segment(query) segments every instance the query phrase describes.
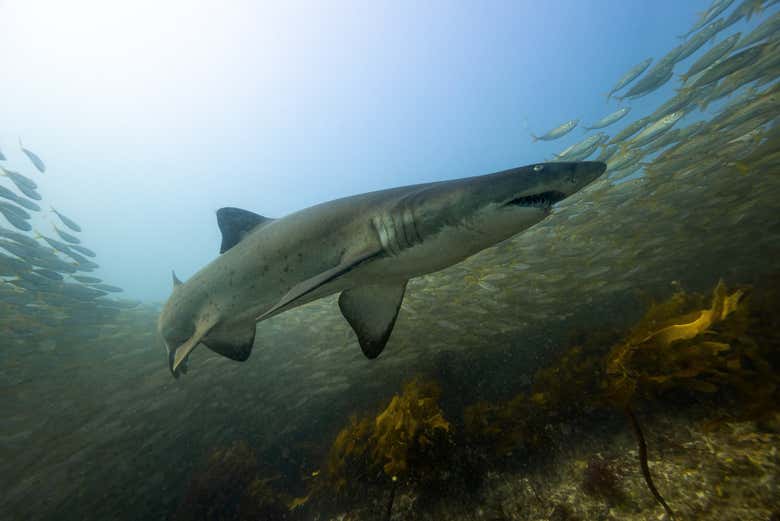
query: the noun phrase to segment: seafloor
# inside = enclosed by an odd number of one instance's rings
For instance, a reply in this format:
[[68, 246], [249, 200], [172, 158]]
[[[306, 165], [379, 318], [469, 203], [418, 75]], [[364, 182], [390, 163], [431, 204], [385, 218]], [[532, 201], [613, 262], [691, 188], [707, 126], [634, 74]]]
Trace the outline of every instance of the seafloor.
[[[653, 521], [668, 518], [646, 487], [638, 465], [636, 443], [628, 427], [608, 421], [604, 423], [562, 423], [553, 433], [555, 444], [514, 471], [490, 471], [478, 491], [472, 495], [448, 496], [440, 500], [422, 499], [413, 491], [400, 492], [394, 502], [391, 520], [530, 521], [624, 520]], [[705, 419], [656, 411], [646, 419], [652, 427], [646, 434], [648, 443], [652, 448], [649, 461], [655, 481], [679, 520], [746, 521], [775, 521], [780, 518], [780, 416], [765, 422], [724, 422], [712, 427]], [[306, 519], [352, 520], [386, 519], [387, 498], [330, 516], [311, 516]]]

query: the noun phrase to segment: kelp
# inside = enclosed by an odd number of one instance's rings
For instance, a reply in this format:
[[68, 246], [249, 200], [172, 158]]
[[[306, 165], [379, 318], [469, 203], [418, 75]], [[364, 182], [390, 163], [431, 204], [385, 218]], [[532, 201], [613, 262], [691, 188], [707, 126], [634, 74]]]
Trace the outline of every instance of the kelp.
[[724, 391], [737, 392], [745, 403], [766, 404], [776, 392], [778, 379], [768, 359], [770, 346], [757, 341], [755, 337], [763, 326], [752, 319], [744, 288], [729, 292], [721, 280], [713, 291], [709, 307], [702, 307], [703, 297], [678, 292], [665, 302], [653, 306], [638, 324], [630, 331], [625, 340], [612, 348], [605, 361], [607, 400], [622, 408], [638, 398], [651, 399], [675, 389], [708, 394]]
[[[780, 303], [780, 290], [762, 288], [760, 292], [744, 288], [730, 289], [720, 280], [710, 296], [678, 290], [664, 301], [650, 304], [643, 317], [624, 333], [606, 329], [573, 336], [569, 346], [552, 364], [537, 371], [529, 389], [501, 402], [481, 401], [463, 408], [463, 431], [456, 433], [438, 405], [441, 394], [438, 384], [418, 378], [407, 383], [378, 415], [352, 416], [330, 446], [325, 471], [307, 496], [294, 501], [297, 508], [313, 497], [331, 494], [356, 497], [365, 493], [367, 487], [377, 487], [390, 497], [385, 515], [389, 515], [398, 485], [419, 486], [434, 479], [437, 465], [442, 465], [441, 453], [454, 452], [463, 460], [477, 453], [503, 458], [519, 450], [545, 449], [551, 442], [551, 427], [595, 411], [619, 410], [624, 414], [637, 440], [639, 465], [648, 489], [671, 518], [674, 514], [653, 481], [648, 463], [648, 447], [635, 409], [652, 404], [663, 407], [670, 394], [683, 393], [711, 403], [728, 404], [736, 414], [754, 417], [776, 410], [779, 401], [777, 367], [780, 355], [774, 349], [780, 342], [780, 321], [776, 311]], [[594, 459], [583, 476], [582, 490], [616, 504], [624, 500], [614, 468]], [[490, 465], [490, 458], [479, 457], [479, 464]]]
[[372, 457], [375, 462], [382, 463], [383, 473], [392, 478], [403, 478], [417, 474], [422, 470], [426, 463], [424, 455], [451, 430], [451, 425], [444, 417], [438, 403], [442, 391], [436, 383], [416, 379], [404, 385], [403, 394], [394, 396], [386, 409], [376, 417], [373, 432], [370, 441]]
[[758, 299], [748, 296], [745, 287], [729, 291], [724, 282], [719, 280], [709, 300], [703, 295], [678, 291], [664, 301], [652, 304], [640, 320], [609, 348], [581, 339], [562, 354], [554, 364], [537, 371], [530, 393], [521, 393], [505, 402], [493, 403], [481, 401], [464, 409], [464, 423], [467, 443], [478, 446], [489, 447], [499, 456], [508, 454], [518, 447], [544, 446], [546, 426], [562, 421], [565, 412], [573, 413], [584, 407], [616, 407], [624, 413], [636, 437], [641, 470], [649, 490], [671, 517], [672, 511], [653, 482], [647, 460], [647, 447], [642, 429], [634, 409], [637, 400], [659, 402], [668, 392], [681, 391], [706, 397], [721, 393], [737, 393], [742, 413], [754, 417], [777, 410], [778, 398], [777, 354], [771, 350], [780, 343], [780, 326], [776, 317], [780, 299], [779, 290], [762, 291]]
[[447, 443], [447, 435], [451, 429], [451, 424], [447, 421], [438, 405], [441, 391], [437, 383], [417, 378], [404, 384], [402, 394], [393, 396], [387, 407], [374, 418], [353, 416], [346, 427], [339, 432], [329, 451], [327, 470], [328, 478], [334, 489], [341, 490], [357, 477], [363, 477], [371, 481], [399, 479], [423, 479], [427, 465], [426, 457], [437, 444]]
[[330, 447], [323, 475], [312, 484], [308, 495], [294, 500], [290, 505], [290, 509], [299, 508], [314, 498], [328, 497], [335, 493], [337, 497], [355, 497], [365, 493], [367, 486], [390, 491], [386, 512], [391, 512], [397, 486], [401, 483], [424, 485], [435, 479], [444, 454], [452, 447], [451, 426], [438, 404], [442, 390], [436, 382], [416, 378], [404, 383], [401, 394], [394, 395], [386, 407], [376, 415], [351, 416], [346, 426], [340, 430]]

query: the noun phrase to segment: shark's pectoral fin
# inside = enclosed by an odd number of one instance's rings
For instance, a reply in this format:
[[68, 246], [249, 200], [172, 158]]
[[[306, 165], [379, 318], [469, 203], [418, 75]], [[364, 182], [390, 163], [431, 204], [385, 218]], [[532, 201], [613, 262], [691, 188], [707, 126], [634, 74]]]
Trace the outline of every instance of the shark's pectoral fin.
[[234, 327], [226, 331], [212, 332], [201, 342], [214, 352], [236, 361], [244, 361], [249, 358], [254, 343], [256, 330], [255, 323], [253, 322], [247, 327]]
[[259, 215], [252, 212], [236, 208], [228, 207], [217, 209], [217, 219], [219, 228], [222, 234], [222, 241], [220, 249], [220, 253], [224, 253], [237, 244], [251, 231], [257, 227], [274, 221], [274, 219]]
[[377, 358], [386, 345], [395, 323], [403, 298], [407, 281], [391, 283], [367, 285], [354, 288], [342, 292], [339, 299], [339, 306], [343, 315], [357, 335], [361, 348], [366, 357], [370, 359]]
[[258, 321], [263, 320], [288, 308], [300, 301], [318, 288], [351, 271], [364, 262], [381, 254], [381, 251], [372, 251], [346, 257], [340, 264], [300, 283], [295, 286], [286, 294], [271, 308], [255, 319]]

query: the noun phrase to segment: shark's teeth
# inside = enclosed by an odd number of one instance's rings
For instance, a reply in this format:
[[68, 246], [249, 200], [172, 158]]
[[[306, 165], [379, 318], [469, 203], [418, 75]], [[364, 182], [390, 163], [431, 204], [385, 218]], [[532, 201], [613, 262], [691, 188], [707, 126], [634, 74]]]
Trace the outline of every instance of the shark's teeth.
[[548, 207], [567, 197], [564, 193], [557, 191], [546, 191], [541, 193], [518, 197], [505, 204], [507, 205], [537, 207]]

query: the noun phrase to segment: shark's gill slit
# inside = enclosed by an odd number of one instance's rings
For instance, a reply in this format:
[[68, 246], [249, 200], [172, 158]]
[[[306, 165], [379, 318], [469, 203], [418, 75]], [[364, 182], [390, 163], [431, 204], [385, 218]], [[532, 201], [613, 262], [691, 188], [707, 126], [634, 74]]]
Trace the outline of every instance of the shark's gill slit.
[[382, 220], [381, 216], [376, 216], [371, 219], [371, 221], [374, 229], [378, 237], [383, 250], [389, 253], [393, 253], [392, 252], [389, 242], [387, 231]]
[[410, 246], [423, 242], [419, 234], [411, 207], [405, 206], [402, 211], [402, 219], [404, 230]]

